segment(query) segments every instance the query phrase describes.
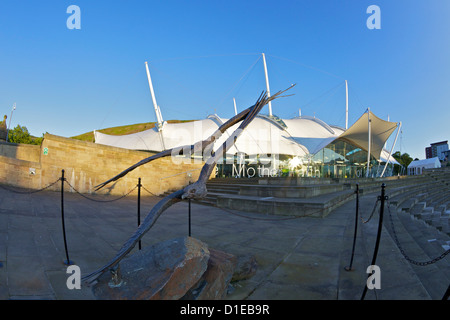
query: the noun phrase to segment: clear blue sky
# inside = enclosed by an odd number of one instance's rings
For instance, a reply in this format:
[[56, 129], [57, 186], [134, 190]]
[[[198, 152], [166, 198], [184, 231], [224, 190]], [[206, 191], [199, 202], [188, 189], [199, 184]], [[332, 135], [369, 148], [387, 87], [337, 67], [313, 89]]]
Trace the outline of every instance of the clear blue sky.
[[[419, 1], [415, 0], [356, 0], [276, 1], [254, 0], [113, 1], [61, 0], [47, 1], [1, 0], [0, 5], [0, 114], [10, 115], [13, 103], [17, 104], [10, 126], [25, 125], [33, 135], [40, 136], [45, 132], [68, 137], [97, 129], [120, 125], [155, 121], [144, 62], [148, 61], [155, 91], [164, 119], [201, 119], [214, 112], [223, 118], [234, 115], [233, 100], [235, 96], [239, 111], [251, 105], [265, 88], [264, 72], [260, 52], [266, 54], [272, 94], [295, 83], [294, 96], [277, 100], [273, 104], [273, 113], [283, 118], [297, 116], [300, 108], [303, 115], [313, 115], [331, 124], [345, 126], [345, 80], [349, 81], [349, 123], [356, 121], [368, 107], [379, 117], [404, 124], [396, 149], [421, 159], [425, 157], [424, 148], [431, 143], [450, 139], [450, 0]], [[367, 7], [373, 4], [381, 8], [381, 30], [370, 30], [366, 27]], [[71, 14], [65, 12], [72, 3], [81, 9], [81, 30], [69, 30], [65, 24]]]

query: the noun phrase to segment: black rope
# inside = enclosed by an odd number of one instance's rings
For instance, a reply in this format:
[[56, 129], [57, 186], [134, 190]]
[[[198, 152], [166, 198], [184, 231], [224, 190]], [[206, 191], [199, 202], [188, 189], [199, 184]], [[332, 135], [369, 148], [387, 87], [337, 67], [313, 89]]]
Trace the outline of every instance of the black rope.
[[154, 196], [159, 196], [153, 193], [147, 189], [142, 185], [141, 184], [141, 188], [148, 192], [150, 194]]
[[20, 191], [11, 189], [1, 184], [0, 185], [1, 188], [8, 191], [15, 193], [22, 194], [31, 194], [40, 192], [45, 190], [56, 184], [57, 182], [61, 180], [61, 178], [58, 178], [56, 181], [42, 188], [37, 190], [27, 191]]
[[363, 224], [364, 224], [368, 223], [371, 219], [373, 216], [375, 212], [377, 207], [380, 200], [378, 197], [377, 200], [376, 199], [374, 207], [368, 219], [366, 220], [364, 220], [361, 216], [360, 219]]
[[411, 259], [405, 252], [402, 246], [401, 245], [397, 235], [393, 221], [392, 214], [390, 210], [390, 204], [388, 201], [388, 206], [387, 206], [389, 213], [391, 225], [391, 228], [393, 233], [393, 237], [399, 250], [406, 260], [412, 264], [419, 266], [426, 266], [430, 264], [432, 264], [442, 259], [447, 255], [450, 253], [450, 249], [449, 249], [445, 251], [439, 256], [430, 260], [421, 262]]
[[137, 188], [137, 185], [133, 188], [127, 193], [119, 197], [114, 199], [104, 200], [94, 199], [85, 195], [84, 194], [80, 192], [75, 188], [65, 179], [65, 182], [78, 194], [88, 200], [94, 201], [97, 202], [113, 202], [124, 198], [127, 196]]

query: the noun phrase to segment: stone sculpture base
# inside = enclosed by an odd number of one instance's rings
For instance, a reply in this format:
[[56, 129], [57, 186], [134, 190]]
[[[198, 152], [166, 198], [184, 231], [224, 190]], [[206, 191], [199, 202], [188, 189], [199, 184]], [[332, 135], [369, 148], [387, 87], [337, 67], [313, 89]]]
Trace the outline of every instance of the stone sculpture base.
[[93, 287], [93, 292], [96, 298], [104, 300], [115, 300], [120, 299], [129, 300], [166, 300], [189, 299], [220, 299], [224, 298], [235, 269], [237, 261], [234, 256], [217, 250], [211, 249], [204, 243], [191, 237], [184, 237], [165, 241], [145, 248], [123, 259], [118, 265], [117, 277], [113, 277], [113, 273], [104, 273]]

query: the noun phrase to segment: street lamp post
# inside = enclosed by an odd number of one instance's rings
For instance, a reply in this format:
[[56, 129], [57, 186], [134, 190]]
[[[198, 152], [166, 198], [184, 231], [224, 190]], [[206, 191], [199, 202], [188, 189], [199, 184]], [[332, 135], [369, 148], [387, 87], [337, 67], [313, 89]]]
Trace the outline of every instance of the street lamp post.
[[8, 141], [9, 135], [9, 131], [12, 117], [13, 113], [13, 112], [16, 108], [16, 103], [14, 103], [13, 106], [11, 113], [11, 114], [7, 130], [6, 139], [7, 143]]

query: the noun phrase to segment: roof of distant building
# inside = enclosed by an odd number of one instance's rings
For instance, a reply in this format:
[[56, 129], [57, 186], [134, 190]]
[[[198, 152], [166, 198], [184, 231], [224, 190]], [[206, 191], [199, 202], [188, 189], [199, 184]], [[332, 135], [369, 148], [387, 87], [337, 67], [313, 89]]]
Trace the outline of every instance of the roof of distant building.
[[448, 140], [445, 140], [447, 141], [443, 141], [429, 144], [432, 145], [430, 146], [444, 144], [448, 144]]

